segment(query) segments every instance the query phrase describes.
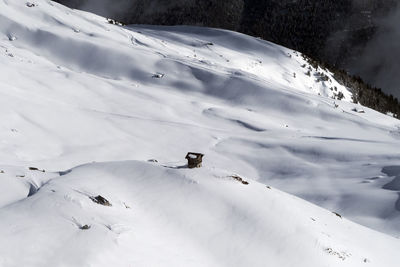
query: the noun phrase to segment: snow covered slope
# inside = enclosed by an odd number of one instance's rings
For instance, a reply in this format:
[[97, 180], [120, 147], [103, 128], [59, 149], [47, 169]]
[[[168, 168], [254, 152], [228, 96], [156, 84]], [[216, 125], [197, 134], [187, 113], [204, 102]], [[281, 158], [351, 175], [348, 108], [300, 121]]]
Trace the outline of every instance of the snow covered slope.
[[[297, 266], [398, 266], [394, 257], [400, 248], [398, 240], [360, 226], [307, 202], [249, 179], [247, 186], [232, 178], [231, 173], [210, 168], [194, 170], [169, 168], [155, 164], [132, 161], [122, 162], [88, 164], [75, 168], [43, 185], [37, 193], [27, 199], [15, 203], [1, 209], [0, 246], [1, 255], [0, 262], [2, 266]], [[93, 202], [89, 197], [98, 195], [105, 197], [112, 206], [103, 206]]]
[[[105, 18], [66, 8], [50, 1], [40, 0], [30, 3], [18, 0], [0, 0], [0, 171], [0, 266], [267, 266], [395, 266], [400, 234], [399, 165], [400, 124], [397, 120], [351, 102], [351, 92], [337, 83], [327, 71], [311, 69], [299, 53], [258, 39], [229, 31], [188, 27], [118, 26], [108, 23]], [[204, 169], [189, 170], [184, 168], [187, 151], [205, 152]], [[100, 194], [112, 203], [111, 207], [99, 206], [89, 199]], [[267, 185], [295, 195], [325, 208], [321, 208], [275, 189], [268, 189]], [[250, 183], [246, 185], [234, 179], [236, 174]], [[340, 92], [345, 97], [341, 101], [334, 99]], [[370, 230], [364, 226], [387, 233], [393, 237]], [[144, 163], [150, 159], [157, 159], [158, 163]], [[75, 168], [89, 162], [114, 162], [88, 164]], [[342, 219], [330, 211], [340, 212]], [[86, 225], [91, 229], [79, 229]]]

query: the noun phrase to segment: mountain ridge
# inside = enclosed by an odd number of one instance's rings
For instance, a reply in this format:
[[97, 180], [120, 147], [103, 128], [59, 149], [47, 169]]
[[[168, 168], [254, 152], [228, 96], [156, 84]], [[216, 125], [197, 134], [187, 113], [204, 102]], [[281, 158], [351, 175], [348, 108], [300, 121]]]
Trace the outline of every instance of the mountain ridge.
[[[397, 119], [352, 102], [353, 93], [336, 81], [333, 73], [319, 66], [315, 67], [299, 52], [233, 31], [198, 27], [120, 26], [93, 14], [67, 8], [51, 1], [39, 0], [29, 4], [22, 0], [10, 1], [0, 0], [0, 136], [0, 251], [0, 266], [130, 266], [236, 266], [250, 265], [307, 266], [323, 263], [332, 266], [397, 266], [396, 257], [399, 245], [398, 175], [400, 125]], [[189, 169], [184, 157], [189, 150], [205, 154], [202, 168]]]

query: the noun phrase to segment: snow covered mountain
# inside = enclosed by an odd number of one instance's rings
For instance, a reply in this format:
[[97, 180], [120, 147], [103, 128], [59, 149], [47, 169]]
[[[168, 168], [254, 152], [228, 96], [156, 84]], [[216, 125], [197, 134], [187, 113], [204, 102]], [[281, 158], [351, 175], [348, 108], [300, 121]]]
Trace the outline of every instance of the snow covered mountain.
[[[311, 68], [300, 53], [255, 38], [229, 31], [191, 27], [119, 26], [92, 14], [69, 9], [51, 1], [0, 0], [0, 266], [397, 266], [397, 253], [400, 248], [399, 160], [400, 124], [396, 119], [351, 102], [351, 91], [337, 83], [328, 70]], [[205, 153], [203, 168], [186, 169], [184, 157], [188, 151]]]

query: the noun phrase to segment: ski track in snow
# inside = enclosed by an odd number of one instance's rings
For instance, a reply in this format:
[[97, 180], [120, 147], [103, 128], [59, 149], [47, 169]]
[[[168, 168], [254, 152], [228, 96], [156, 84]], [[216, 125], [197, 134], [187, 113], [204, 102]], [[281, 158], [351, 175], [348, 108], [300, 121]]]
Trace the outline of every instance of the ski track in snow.
[[[329, 71], [314, 68], [307, 76], [308, 64], [299, 53], [271, 43], [230, 31], [192, 27], [129, 26], [123, 27], [109, 24], [106, 19], [89, 13], [69, 9], [47, 0], [36, 0], [31, 8], [22, 0], [0, 0], [0, 249], [0, 266], [353, 266], [397, 266], [396, 257], [399, 248], [400, 224], [400, 122], [391, 117], [352, 103], [350, 91], [336, 82]], [[189, 150], [205, 153], [203, 169], [186, 170], [184, 157]], [[110, 208], [96, 204], [89, 198], [101, 195], [113, 204]], [[328, 81], [318, 81], [318, 71], [328, 76]], [[331, 98], [340, 91], [346, 97], [340, 101]], [[365, 113], [352, 112], [355, 107]], [[150, 159], [157, 159], [155, 163], [145, 163]]]

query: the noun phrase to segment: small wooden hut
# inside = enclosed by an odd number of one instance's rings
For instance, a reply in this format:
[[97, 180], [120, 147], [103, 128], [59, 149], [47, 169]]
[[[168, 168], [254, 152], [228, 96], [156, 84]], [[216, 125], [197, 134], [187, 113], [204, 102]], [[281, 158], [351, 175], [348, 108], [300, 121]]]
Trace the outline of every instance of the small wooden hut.
[[190, 152], [188, 152], [185, 158], [188, 160], [188, 167], [191, 168], [198, 168], [202, 167], [202, 159], [204, 155], [205, 154]]

